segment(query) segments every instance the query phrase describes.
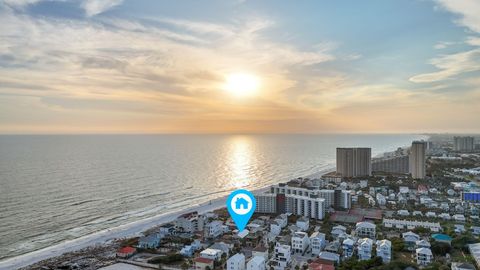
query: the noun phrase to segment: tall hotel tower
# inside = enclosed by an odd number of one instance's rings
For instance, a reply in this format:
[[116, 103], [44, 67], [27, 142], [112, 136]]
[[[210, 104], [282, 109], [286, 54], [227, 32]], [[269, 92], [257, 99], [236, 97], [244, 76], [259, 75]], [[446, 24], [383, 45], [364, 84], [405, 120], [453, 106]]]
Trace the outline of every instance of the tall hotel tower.
[[372, 169], [371, 158], [371, 148], [337, 148], [336, 157], [336, 168], [337, 172], [343, 176], [341, 177], [354, 177], [371, 176]]
[[413, 179], [421, 179], [425, 178], [426, 174], [426, 146], [427, 146], [425, 141], [413, 141], [412, 144], [410, 151], [409, 162], [409, 169]]

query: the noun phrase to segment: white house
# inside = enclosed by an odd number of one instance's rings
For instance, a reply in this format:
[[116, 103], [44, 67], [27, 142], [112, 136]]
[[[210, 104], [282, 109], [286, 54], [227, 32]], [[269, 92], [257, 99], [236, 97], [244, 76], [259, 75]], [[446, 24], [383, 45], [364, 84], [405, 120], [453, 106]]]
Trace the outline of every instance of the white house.
[[426, 217], [433, 218], [437, 217], [436, 213], [434, 212], [429, 211], [429, 212], [426, 213]]
[[415, 248], [417, 241], [421, 240], [420, 239], [420, 236], [410, 231], [405, 233], [404, 234], [403, 232], [402, 237], [406, 246], [409, 250], [413, 250]]
[[373, 240], [369, 238], [361, 238], [363, 239], [359, 239], [357, 243], [358, 244], [357, 248], [358, 256], [359, 260], [367, 260], [371, 259], [372, 255], [372, 252]]
[[295, 232], [292, 237], [291, 239], [292, 247], [292, 251], [295, 253], [304, 253], [308, 247], [309, 245], [309, 238], [307, 233], [303, 232]]
[[423, 216], [423, 213], [420, 211], [413, 211], [412, 215], [415, 216]]
[[245, 257], [243, 254], [239, 253], [236, 254], [228, 259], [227, 262], [227, 270], [245, 270]]
[[403, 216], [409, 216], [410, 214], [408, 210], [402, 209], [403, 210], [398, 210], [397, 213], [398, 215]]
[[296, 226], [302, 231], [308, 231], [309, 227], [309, 218], [303, 217], [299, 217], [296, 222]]
[[273, 265], [275, 269], [284, 269], [290, 264], [291, 260], [291, 246], [287, 245], [283, 245], [277, 242], [275, 246], [274, 253], [274, 255], [272, 259], [272, 265]]
[[273, 236], [277, 236], [280, 235], [282, 228], [280, 224], [279, 224], [277, 220], [274, 220], [270, 225], [270, 232]]
[[209, 259], [213, 260], [218, 261], [220, 260], [223, 253], [222, 251], [217, 249], [208, 248], [200, 252], [200, 257]]
[[288, 224], [288, 216], [285, 214], [280, 214], [280, 215], [276, 217], [274, 221], [276, 221], [280, 226], [282, 228], [286, 227]]
[[466, 220], [464, 215], [460, 214], [455, 214], [454, 216], [453, 214], [453, 219], [458, 222], [465, 222]]
[[442, 213], [438, 215], [438, 217], [443, 219], [444, 220], [450, 220], [451, 218], [450, 214], [446, 213]]
[[325, 234], [317, 232], [314, 232], [310, 237], [310, 242], [312, 253], [312, 254], [317, 255], [320, 253], [325, 246], [326, 244]]
[[392, 248], [392, 244], [390, 240], [385, 239], [383, 240], [378, 240], [376, 243], [377, 248], [376, 249], [377, 256], [381, 257], [384, 264], [385, 263], [389, 263], [391, 260]]
[[364, 238], [365, 237], [373, 239], [375, 239], [376, 233], [376, 225], [372, 223], [368, 222], [358, 222], [357, 224], [356, 222], [356, 227], [355, 231], [357, 236], [360, 237]]
[[346, 227], [345, 227], [341, 225], [336, 225], [338, 226], [334, 226], [331, 231], [331, 234], [333, 238], [337, 238], [341, 235], [347, 234], [346, 233]]
[[266, 265], [265, 258], [262, 256], [254, 256], [253, 258], [248, 261], [247, 265], [246, 270], [264, 270], [266, 269]]
[[421, 266], [423, 266], [427, 265], [431, 263], [433, 259], [433, 255], [430, 249], [428, 248], [420, 248], [416, 249], [416, 256], [417, 264]]
[[223, 222], [218, 220], [215, 220], [205, 225], [205, 228], [206, 236], [210, 238], [215, 238], [220, 236], [223, 232]]
[[355, 243], [353, 239], [349, 238], [348, 238], [344, 240], [342, 244], [343, 256], [345, 258], [349, 258], [353, 256], [354, 250], [354, 245]]

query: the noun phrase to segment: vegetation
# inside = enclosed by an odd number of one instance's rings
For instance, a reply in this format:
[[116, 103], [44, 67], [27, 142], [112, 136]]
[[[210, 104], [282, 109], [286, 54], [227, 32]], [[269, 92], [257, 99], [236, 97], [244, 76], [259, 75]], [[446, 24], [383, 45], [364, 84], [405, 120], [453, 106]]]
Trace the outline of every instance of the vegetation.
[[381, 257], [374, 257], [373, 259], [360, 261], [355, 258], [351, 258], [342, 262], [336, 269], [341, 270], [355, 270], [374, 269], [378, 269], [378, 267], [382, 266], [382, 261]]
[[443, 242], [433, 241], [433, 243], [431, 245], [431, 249], [434, 256], [445, 256], [446, 254], [451, 252], [451, 246], [448, 244]]
[[161, 256], [155, 257], [149, 260], [148, 259], [148, 263], [155, 264], [172, 264], [178, 262], [183, 261], [184, 257], [180, 254], [176, 253], [168, 255], [164, 256]]

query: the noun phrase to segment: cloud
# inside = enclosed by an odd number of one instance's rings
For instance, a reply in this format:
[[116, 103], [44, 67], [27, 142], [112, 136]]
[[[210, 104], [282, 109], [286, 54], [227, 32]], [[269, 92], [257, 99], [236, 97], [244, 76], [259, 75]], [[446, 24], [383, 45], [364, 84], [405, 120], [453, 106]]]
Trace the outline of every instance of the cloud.
[[84, 0], [82, 4], [83, 9], [84, 8], [85, 12], [88, 17], [94, 16], [104, 12], [116, 6], [121, 4], [124, 0]]
[[444, 8], [449, 11], [456, 14], [460, 15], [460, 18], [456, 22], [460, 25], [465, 26], [475, 32], [480, 33], [480, 16], [478, 16], [480, 9], [480, 1], [474, 0], [434, 0], [438, 3]]
[[429, 62], [440, 71], [433, 72], [421, 74], [411, 77], [410, 81], [417, 83], [426, 83], [440, 81], [448, 79], [463, 73], [476, 71], [480, 70], [480, 49], [476, 49], [465, 52], [462, 52], [448, 55], [444, 55], [433, 59]]
[[436, 49], [444, 49], [452, 45], [457, 44], [454, 42], [441, 42], [437, 43], [434, 47]]

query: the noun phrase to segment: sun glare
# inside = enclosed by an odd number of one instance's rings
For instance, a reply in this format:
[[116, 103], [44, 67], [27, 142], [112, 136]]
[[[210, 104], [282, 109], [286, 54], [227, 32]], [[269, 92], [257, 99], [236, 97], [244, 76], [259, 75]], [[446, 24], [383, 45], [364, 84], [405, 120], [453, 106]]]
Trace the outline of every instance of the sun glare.
[[242, 73], [234, 73], [236, 74], [231, 74], [226, 77], [225, 90], [230, 92], [237, 96], [250, 96], [255, 94], [258, 90], [260, 83], [259, 79], [255, 76], [250, 74]]

